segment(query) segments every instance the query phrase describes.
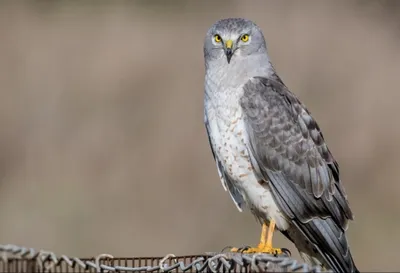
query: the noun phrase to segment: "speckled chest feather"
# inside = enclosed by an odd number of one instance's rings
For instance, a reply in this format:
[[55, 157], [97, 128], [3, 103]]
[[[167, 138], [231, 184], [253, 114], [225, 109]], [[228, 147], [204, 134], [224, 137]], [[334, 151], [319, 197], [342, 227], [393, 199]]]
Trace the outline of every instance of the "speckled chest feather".
[[[229, 90], [223, 94], [217, 94], [213, 92], [206, 94], [205, 101], [205, 113], [209, 128], [209, 135], [211, 144], [217, 160], [220, 160], [224, 172], [229, 176], [234, 188], [238, 190], [243, 198], [246, 205], [256, 217], [260, 221], [268, 221], [272, 219], [276, 221], [277, 227], [283, 230], [287, 229], [288, 223], [273, 199], [272, 194], [268, 185], [265, 181], [259, 181], [256, 176], [251, 162], [247, 144], [248, 143], [245, 125], [243, 110], [239, 104], [241, 92], [236, 90]], [[206, 88], [213, 88], [209, 84]], [[241, 86], [236, 88], [242, 88]]]

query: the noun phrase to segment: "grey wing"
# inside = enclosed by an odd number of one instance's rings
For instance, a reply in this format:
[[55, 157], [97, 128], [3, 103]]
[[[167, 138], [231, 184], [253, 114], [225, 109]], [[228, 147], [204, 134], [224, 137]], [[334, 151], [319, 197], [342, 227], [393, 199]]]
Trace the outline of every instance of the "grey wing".
[[303, 104], [280, 82], [259, 77], [250, 80], [244, 87], [244, 94], [240, 102], [244, 112], [249, 150], [251, 154], [259, 176], [271, 183], [275, 200], [293, 223], [314, 246], [327, 261], [331, 268], [338, 271], [350, 271], [355, 268], [344, 232], [347, 228], [348, 219], [354, 219], [345, 192], [339, 177], [339, 167], [328, 148], [319, 127]]
[[206, 113], [205, 116], [204, 120], [211, 149], [214, 159], [215, 160], [218, 172], [222, 185], [225, 191], [228, 191], [237, 208], [241, 213], [245, 207], [245, 203], [243, 197], [239, 191], [235, 188], [233, 184], [232, 179], [225, 171], [223, 166], [221, 162], [217, 157], [214, 150], [212, 141], [211, 141], [209, 124], [208, 119]]

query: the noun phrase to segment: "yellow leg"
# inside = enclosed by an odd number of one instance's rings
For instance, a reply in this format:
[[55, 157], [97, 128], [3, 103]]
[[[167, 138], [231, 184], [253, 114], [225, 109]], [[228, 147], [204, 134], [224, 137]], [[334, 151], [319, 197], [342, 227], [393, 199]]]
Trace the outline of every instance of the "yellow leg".
[[268, 230], [267, 240], [266, 241], [265, 246], [268, 247], [272, 248], [272, 240], [275, 227], [275, 222], [273, 219], [270, 223]]
[[[277, 255], [282, 253], [282, 249], [278, 248], [273, 248], [272, 246], [272, 242], [273, 234], [275, 227], [275, 221], [271, 220], [268, 227], [264, 221], [262, 228], [260, 240], [260, 242], [257, 247], [247, 249], [241, 252], [245, 253], [264, 253]], [[241, 251], [237, 248], [232, 248], [231, 251], [234, 252], [239, 252]]]
[[266, 243], [266, 241], [268, 234], [267, 232], [269, 231], [268, 228], [267, 224], [264, 222], [262, 226], [261, 237], [260, 236], [260, 241], [259, 245], [265, 245]]

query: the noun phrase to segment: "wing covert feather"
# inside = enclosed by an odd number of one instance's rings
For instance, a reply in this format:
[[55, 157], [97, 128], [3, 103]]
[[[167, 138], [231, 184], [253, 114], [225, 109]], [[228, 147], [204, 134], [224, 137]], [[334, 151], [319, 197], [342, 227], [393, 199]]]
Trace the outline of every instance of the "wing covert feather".
[[345, 192], [339, 177], [339, 166], [330, 152], [318, 125], [304, 105], [286, 87], [282, 82], [259, 77], [254, 77], [244, 87], [244, 94], [240, 101], [246, 123], [246, 130], [248, 137], [248, 146], [252, 161], [258, 176], [270, 183], [273, 195], [276, 201], [285, 214], [291, 219], [293, 223], [326, 259], [331, 266], [339, 271], [343, 269], [353, 268], [354, 263], [350, 254], [346, 237], [344, 233], [347, 228], [348, 220], [353, 218]]
[[306, 222], [315, 217], [325, 218], [330, 217], [341, 227], [345, 230], [347, 219], [353, 218], [345, 193], [340, 181], [338, 165], [328, 148], [318, 125], [303, 104], [280, 82], [264, 78], [253, 78], [244, 87], [244, 94], [240, 102], [244, 112], [246, 121], [246, 128], [249, 138], [251, 152], [263, 176], [269, 179], [291, 210], [288, 214], [294, 214], [302, 222]]
[[345, 230], [348, 220], [353, 218], [345, 193], [340, 181], [338, 165], [328, 148], [318, 125], [303, 104], [280, 82], [264, 78], [257, 77], [250, 80], [244, 87], [244, 94], [240, 102], [243, 109], [246, 121], [246, 128], [249, 138], [251, 152], [263, 177], [268, 178], [290, 209], [287, 213], [296, 217], [302, 222], [307, 222], [315, 217], [325, 218], [330, 217], [341, 227]]
[[291, 219], [294, 226], [313, 244], [315, 251], [318, 251], [335, 271], [357, 271], [350, 253], [345, 233], [348, 221], [353, 218], [345, 192], [339, 177], [339, 167], [328, 148], [318, 125], [304, 105], [286, 87], [281, 81], [259, 77], [254, 77], [244, 87], [244, 94], [240, 101], [246, 123], [250, 156], [258, 177], [262, 178], [270, 184], [275, 200], [287, 217]]

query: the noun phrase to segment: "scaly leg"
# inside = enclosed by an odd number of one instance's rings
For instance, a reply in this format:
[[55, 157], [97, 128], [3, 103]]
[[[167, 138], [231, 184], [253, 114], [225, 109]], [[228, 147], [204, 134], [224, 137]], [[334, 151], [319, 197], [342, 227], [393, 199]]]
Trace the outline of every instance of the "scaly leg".
[[272, 246], [272, 242], [273, 234], [275, 227], [275, 221], [271, 220], [268, 227], [264, 221], [262, 228], [260, 240], [260, 242], [257, 247], [251, 248], [249, 248], [243, 251], [239, 251], [241, 250], [237, 248], [232, 248], [231, 251], [233, 252], [254, 253], [264, 253], [277, 255], [282, 253], [282, 249], [278, 248], [273, 248]]

